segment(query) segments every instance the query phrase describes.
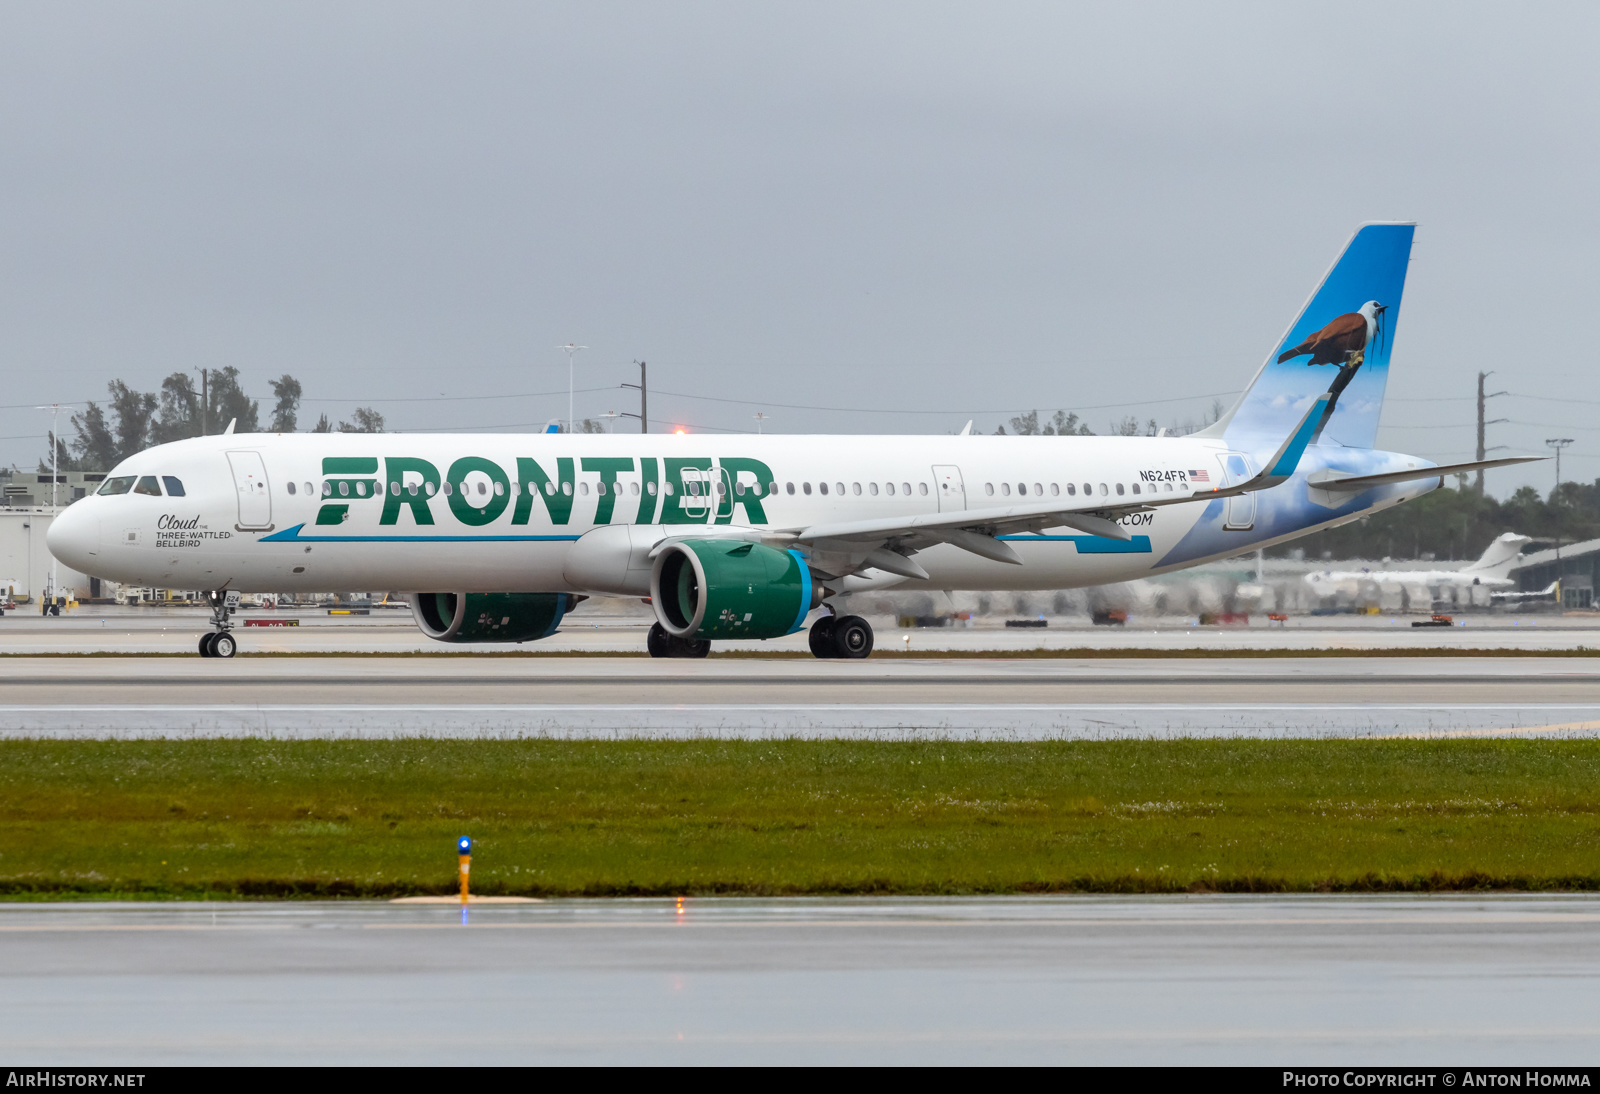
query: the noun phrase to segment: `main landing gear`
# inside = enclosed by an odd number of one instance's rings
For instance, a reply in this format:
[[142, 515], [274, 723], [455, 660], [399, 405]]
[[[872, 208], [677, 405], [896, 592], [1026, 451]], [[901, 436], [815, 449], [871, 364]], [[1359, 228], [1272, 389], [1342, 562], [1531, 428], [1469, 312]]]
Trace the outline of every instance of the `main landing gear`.
[[237, 649], [236, 639], [230, 634], [231, 626], [230, 617], [235, 610], [228, 605], [226, 593], [222, 591], [207, 591], [206, 600], [212, 611], [210, 624], [217, 629], [204, 635], [199, 639], [199, 652], [202, 657], [232, 658]]
[[660, 623], [656, 622], [652, 624], [647, 636], [647, 649], [652, 657], [661, 658], [705, 658], [710, 651], [711, 644], [709, 640], [697, 640], [677, 637], [668, 633]]
[[871, 654], [874, 643], [874, 633], [866, 620], [857, 616], [837, 616], [827, 615], [818, 619], [812, 626], [809, 633], [809, 647], [814, 656], [821, 658], [864, 659]]

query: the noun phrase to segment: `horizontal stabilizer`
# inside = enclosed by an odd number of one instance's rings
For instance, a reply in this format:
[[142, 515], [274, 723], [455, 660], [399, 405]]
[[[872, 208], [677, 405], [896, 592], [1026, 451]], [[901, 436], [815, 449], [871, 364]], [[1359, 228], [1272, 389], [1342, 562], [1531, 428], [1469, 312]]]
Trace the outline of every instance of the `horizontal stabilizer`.
[[1545, 460], [1550, 457], [1513, 457], [1490, 460], [1410, 469], [1402, 471], [1360, 476], [1345, 475], [1338, 472], [1324, 472], [1313, 475], [1309, 481], [1312, 487], [1328, 491], [1354, 493], [1373, 487], [1427, 479]]

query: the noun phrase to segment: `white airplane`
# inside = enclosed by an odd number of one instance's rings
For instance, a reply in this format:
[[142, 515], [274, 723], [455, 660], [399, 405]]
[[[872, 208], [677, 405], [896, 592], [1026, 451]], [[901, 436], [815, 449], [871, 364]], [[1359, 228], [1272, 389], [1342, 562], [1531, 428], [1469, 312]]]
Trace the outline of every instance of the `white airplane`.
[[1528, 536], [1507, 532], [1495, 539], [1477, 561], [1458, 569], [1412, 570], [1326, 570], [1305, 575], [1304, 580], [1319, 597], [1332, 597], [1339, 594], [1358, 596], [1365, 590], [1400, 587], [1428, 591], [1449, 588], [1485, 587], [1494, 592], [1512, 589], [1517, 583], [1508, 575], [1518, 566], [1522, 547], [1533, 540]]
[[310, 592], [381, 588], [407, 591], [420, 630], [445, 642], [519, 642], [548, 637], [583, 596], [648, 597], [656, 616], [647, 644], [654, 656], [703, 657], [714, 640], [775, 638], [810, 626], [810, 648], [819, 657], [865, 658], [874, 645], [867, 622], [835, 611], [840, 594], [881, 588], [1042, 590], [1095, 585], [1166, 573], [1335, 526], [1432, 491], [1447, 474], [1526, 461], [1515, 458], [1446, 466], [1373, 448], [1414, 229], [1410, 224], [1370, 224], [1359, 229], [1226, 418], [1186, 437], [841, 436], [228, 434], [159, 445], [121, 462], [98, 491], [60, 514], [47, 535], [54, 556], [79, 571], [133, 585], [208, 589], [212, 628], [199, 642], [203, 656], [233, 656], [227, 597], [242, 592]]

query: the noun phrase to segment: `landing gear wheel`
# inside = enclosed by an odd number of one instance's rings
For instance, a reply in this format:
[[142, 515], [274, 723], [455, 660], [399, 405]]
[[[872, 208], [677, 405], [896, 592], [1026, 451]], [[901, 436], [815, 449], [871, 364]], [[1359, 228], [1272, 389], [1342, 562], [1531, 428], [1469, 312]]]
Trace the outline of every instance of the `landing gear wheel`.
[[233, 657], [236, 651], [236, 640], [228, 633], [224, 632], [215, 634], [211, 643], [212, 657], [229, 658]]
[[681, 658], [704, 658], [709, 654], [711, 645], [710, 640], [695, 640], [670, 635], [658, 621], [650, 627], [647, 637], [647, 649], [652, 657]]
[[872, 629], [865, 619], [855, 616], [845, 616], [835, 621], [833, 631], [834, 645], [837, 651], [836, 656], [848, 659], [865, 659], [873, 651], [874, 637]]
[[837, 621], [834, 616], [822, 616], [810, 628], [808, 639], [810, 650], [815, 657], [824, 659], [838, 657], [839, 653], [834, 643], [835, 626]]
[[202, 657], [210, 657], [214, 656], [212, 644], [214, 640], [217, 636], [216, 632], [208, 632], [199, 638], [199, 652]]
[[665, 630], [660, 623], [656, 622], [650, 626], [647, 636], [647, 650], [652, 658], [672, 657], [672, 638]]

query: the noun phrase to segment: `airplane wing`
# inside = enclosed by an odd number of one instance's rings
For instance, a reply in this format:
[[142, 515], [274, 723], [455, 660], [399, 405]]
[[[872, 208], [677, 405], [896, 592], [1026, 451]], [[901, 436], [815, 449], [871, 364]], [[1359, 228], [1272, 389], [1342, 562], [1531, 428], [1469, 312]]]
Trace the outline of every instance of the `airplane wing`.
[[1080, 503], [1053, 502], [821, 524], [774, 529], [775, 534], [833, 555], [862, 560], [857, 567], [875, 567], [907, 578], [925, 579], [928, 574], [906, 556], [938, 543], [947, 543], [990, 560], [1020, 565], [1023, 559], [996, 537], [1064, 526], [1097, 536], [1126, 541], [1132, 536], [1115, 521], [1120, 516], [1164, 506], [1208, 501], [1266, 489], [1281, 484], [1293, 475], [1329, 398], [1326, 394], [1315, 399], [1303, 418], [1257, 475], [1241, 483], [1167, 497], [1150, 496], [1114, 503], [1086, 498]]
[[1483, 461], [1426, 467], [1371, 475], [1350, 475], [1337, 471], [1319, 472], [1310, 476], [1309, 483], [1312, 487], [1328, 491], [1355, 493], [1372, 487], [1426, 479], [1545, 460], [1551, 457], [1512, 457]]

